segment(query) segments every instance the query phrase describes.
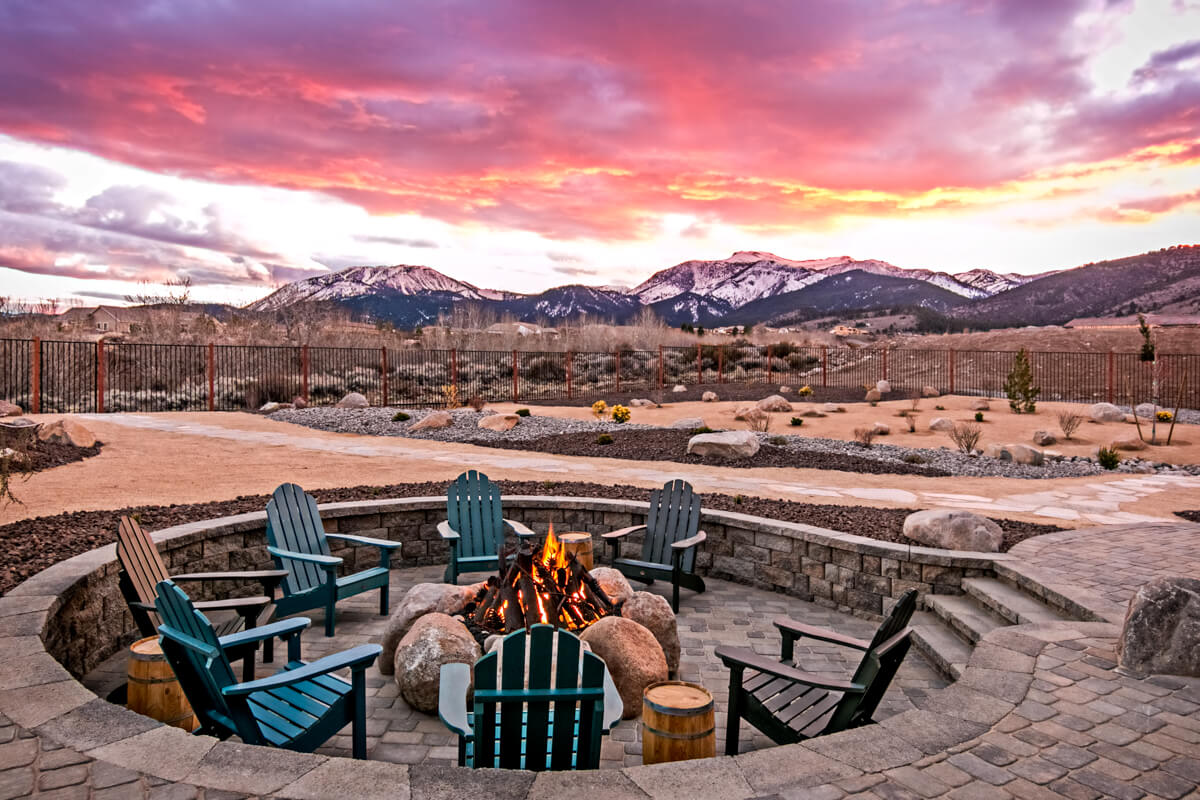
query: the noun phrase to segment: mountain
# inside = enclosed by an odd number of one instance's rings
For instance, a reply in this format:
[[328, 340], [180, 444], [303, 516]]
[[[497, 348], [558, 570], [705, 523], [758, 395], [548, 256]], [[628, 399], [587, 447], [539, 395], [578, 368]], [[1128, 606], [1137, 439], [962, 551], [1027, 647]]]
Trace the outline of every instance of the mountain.
[[578, 285], [569, 285], [548, 290], [537, 295], [515, 296], [500, 304], [504, 310], [522, 319], [532, 319], [541, 316], [554, 320], [562, 320], [580, 317], [618, 322], [623, 322], [634, 316], [642, 307], [637, 299], [621, 292]]
[[249, 310], [262, 311], [274, 310], [301, 302], [340, 301], [363, 296], [384, 297], [424, 296], [446, 294], [469, 300], [500, 300], [506, 297], [504, 293], [480, 289], [470, 284], [453, 279], [429, 267], [400, 265], [388, 267], [353, 267], [338, 272], [313, 277], [285, 285], [270, 295], [249, 305]]
[[1014, 273], [996, 273], [986, 269], [975, 269], [966, 272], [956, 273], [952, 276], [957, 282], [981, 291], [987, 296], [991, 296], [1027, 283], [1037, 278], [1046, 276], [1054, 273], [1044, 273], [1034, 276], [1022, 275]]

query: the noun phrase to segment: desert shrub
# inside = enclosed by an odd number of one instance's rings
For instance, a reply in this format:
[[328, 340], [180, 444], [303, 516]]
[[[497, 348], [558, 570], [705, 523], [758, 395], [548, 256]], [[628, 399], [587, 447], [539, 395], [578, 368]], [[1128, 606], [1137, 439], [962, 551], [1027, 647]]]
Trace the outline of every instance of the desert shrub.
[[769, 438], [768, 443], [775, 446], [785, 446], [788, 444], [788, 440], [786, 436], [777, 435]]
[[482, 411], [486, 405], [486, 401], [479, 395], [473, 395], [468, 401], [468, 405], [476, 412]]
[[1172, 421], [1173, 415], [1171, 411], [1161, 410], [1156, 412], [1155, 416], [1157, 421], [1164, 422], [1168, 422]]
[[411, 416], [405, 412], [401, 411], [398, 411], [393, 415], [392, 420], [394, 422], [401, 422], [409, 420]]
[[747, 429], [756, 432], [766, 433], [769, 429], [771, 420], [769, 415], [764, 414], [760, 415], [753, 415], [750, 419], [746, 420]]
[[853, 433], [855, 441], [861, 446], [865, 448], [870, 448], [874, 440], [878, 434], [877, 430], [873, 427], [859, 427], [854, 429]]
[[1006, 379], [1004, 388], [1011, 407], [1014, 413], [1034, 413], [1036, 409], [1036, 399], [1040, 392], [1040, 387], [1034, 386], [1033, 375], [1028, 352], [1022, 347], [1015, 356], [1012, 369]]
[[1097, 460], [1101, 467], [1107, 470], [1114, 470], [1119, 466], [1121, 459], [1119, 453], [1115, 448], [1107, 447], [1102, 447], [1098, 449]]
[[631, 409], [619, 404], [612, 407], [611, 412], [611, 417], [614, 422], [619, 423], [624, 423], [629, 421], [631, 417]]
[[943, 405], [937, 404], [939, 405], [935, 405], [935, 410], [944, 411], [945, 409]]
[[515, 411], [516, 415], [522, 417], [526, 417], [530, 416], [531, 412], [528, 408], [520, 408]]
[[703, 426], [692, 429], [690, 432], [691, 435], [697, 435], [711, 433], [713, 432], [713, 429], [708, 426]]
[[797, 417], [791, 417], [790, 421], [790, 425], [797, 427], [802, 426], [804, 422], [803, 418]]
[[291, 380], [277, 375], [267, 375], [252, 382], [245, 387], [244, 400], [247, 408], [256, 409], [268, 402], [288, 402], [297, 393], [297, 388]]
[[592, 404], [591, 408], [593, 415], [600, 419], [607, 413], [608, 407], [605, 401], [601, 400], [598, 400]]
[[908, 430], [911, 433], [915, 433], [918, 416], [911, 413], [903, 415], [907, 424]]
[[22, 504], [12, 492], [12, 482], [18, 478], [27, 481], [32, 474], [32, 460], [27, 446], [17, 442], [13, 442], [11, 447], [6, 447], [0, 451], [0, 503], [6, 506], [12, 503]]
[[533, 359], [529, 362], [524, 371], [526, 377], [530, 380], [544, 382], [553, 382], [565, 380], [566, 372], [564, 364], [559, 358], [542, 357]]
[[774, 343], [771, 347], [772, 357], [785, 358], [794, 353], [795, 347], [792, 342], [784, 341]]
[[457, 385], [444, 385], [441, 389], [443, 400], [443, 405], [448, 409], [455, 409], [462, 406]]
[[813, 395], [813, 390], [810, 386], [806, 385], [797, 390], [798, 395], [802, 397], [808, 397]]
[[927, 463], [927, 459], [919, 453], [909, 452], [902, 457], [902, 462], [910, 464], [923, 464]]
[[976, 422], [984, 422], [984, 415], [982, 411], [975, 412], [974, 418]]
[[976, 447], [982, 434], [982, 429], [976, 425], [968, 423], [962, 423], [955, 425], [954, 429], [948, 432], [948, 435], [961, 452], [966, 453], [972, 452]]
[[613, 443], [613, 438], [610, 434], [602, 433], [597, 436], [596, 443], [599, 445], [608, 445]]
[[1069, 411], [1060, 411], [1057, 416], [1059, 426], [1063, 434], [1065, 439], [1070, 440], [1073, 434], [1083, 422], [1085, 417], [1077, 412]]

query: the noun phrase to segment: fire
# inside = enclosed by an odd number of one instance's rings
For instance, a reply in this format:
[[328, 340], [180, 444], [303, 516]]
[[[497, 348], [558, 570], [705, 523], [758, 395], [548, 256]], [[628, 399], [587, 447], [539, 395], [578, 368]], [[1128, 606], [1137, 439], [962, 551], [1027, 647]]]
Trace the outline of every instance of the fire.
[[553, 523], [550, 523], [546, 540], [542, 547], [541, 562], [544, 567], [551, 570], [562, 569], [568, 565], [564, 549], [554, 533]]

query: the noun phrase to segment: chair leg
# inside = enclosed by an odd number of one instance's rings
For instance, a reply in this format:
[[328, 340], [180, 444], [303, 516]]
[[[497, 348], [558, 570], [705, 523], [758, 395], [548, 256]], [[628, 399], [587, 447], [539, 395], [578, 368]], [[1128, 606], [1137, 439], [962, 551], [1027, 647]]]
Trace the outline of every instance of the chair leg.
[[250, 682], [255, 680], [255, 655], [257, 651], [256, 649], [247, 653], [243, 660], [243, 682]]
[[677, 564], [672, 572], [672, 591], [671, 608], [674, 613], [678, 615], [679, 607], [680, 581], [680, 571]]
[[264, 663], [273, 663], [274, 659], [273, 653], [274, 649], [274, 638], [271, 638], [264, 641], [263, 648], [263, 659]]
[[380, 615], [385, 616], [389, 613], [389, 590], [390, 588], [388, 584], [384, 584], [381, 588], [380, 593]]
[[336, 592], [331, 592], [326, 604], [325, 637], [332, 637], [335, 635], [336, 613]]
[[365, 670], [355, 668], [352, 672], [352, 683], [354, 699], [354, 718], [352, 726], [352, 757], [356, 759], [366, 759], [366, 714], [365, 691]]
[[738, 754], [741, 710], [741, 699], [743, 668], [735, 666], [730, 666], [730, 676], [726, 740], [725, 755], [734, 756]]

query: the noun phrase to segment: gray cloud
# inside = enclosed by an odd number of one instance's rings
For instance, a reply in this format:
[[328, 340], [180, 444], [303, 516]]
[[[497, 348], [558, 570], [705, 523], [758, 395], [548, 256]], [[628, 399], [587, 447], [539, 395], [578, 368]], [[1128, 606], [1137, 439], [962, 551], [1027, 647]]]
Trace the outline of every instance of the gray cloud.
[[363, 243], [384, 244], [394, 245], [413, 248], [430, 249], [438, 249], [442, 246], [433, 240], [386, 236], [380, 235], [358, 235], [353, 238]]

